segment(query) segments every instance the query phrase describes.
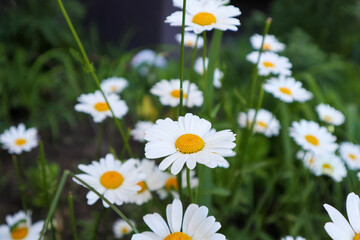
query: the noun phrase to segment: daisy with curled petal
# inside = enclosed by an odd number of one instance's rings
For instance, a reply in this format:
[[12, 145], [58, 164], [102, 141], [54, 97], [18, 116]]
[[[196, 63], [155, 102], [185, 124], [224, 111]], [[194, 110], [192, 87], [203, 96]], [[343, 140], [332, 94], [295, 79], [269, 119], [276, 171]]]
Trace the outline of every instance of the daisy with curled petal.
[[[253, 131], [255, 133], [261, 133], [268, 137], [274, 136], [278, 135], [281, 127], [279, 122], [272, 113], [264, 109], [259, 109], [256, 116], [256, 122], [254, 126]], [[244, 128], [249, 127], [251, 126], [255, 116], [256, 110], [254, 109], [249, 109], [247, 113], [243, 112], [240, 113], [238, 117], [238, 122], [240, 126], [240, 127]]]
[[264, 90], [265, 91], [273, 95], [274, 97], [279, 99], [285, 102], [290, 103], [294, 101], [300, 102], [304, 102], [309, 100], [312, 99], [313, 95], [312, 93], [303, 88], [302, 87], [302, 83], [298, 81], [291, 77], [288, 77], [280, 75], [279, 77], [274, 77], [269, 79], [265, 82], [263, 86]]
[[153, 126], [154, 124], [153, 122], [147, 121], [138, 121], [135, 125], [134, 130], [133, 128], [130, 132], [130, 134], [134, 139], [135, 140], [140, 142], [144, 142], [146, 140], [144, 139], [146, 130]]
[[[222, 86], [221, 81], [224, 76], [224, 74], [220, 69], [216, 68], [215, 68], [214, 72], [213, 83], [215, 88], [219, 88]], [[195, 73], [196, 71], [199, 75], [203, 75], [204, 71], [203, 64], [203, 59], [204, 58], [200, 57], [195, 61], [194, 67]], [[208, 63], [209, 62], [208, 58], [205, 58], [205, 69], [207, 69]]]
[[347, 214], [349, 221], [336, 209], [328, 204], [324, 204], [324, 207], [328, 213], [332, 221], [325, 224], [325, 229], [329, 236], [334, 240], [360, 240], [360, 201], [359, 196], [352, 192], [352, 193], [348, 194], [346, 202], [346, 206]]
[[[167, 173], [165, 173], [165, 180], [163, 188], [157, 191], [158, 195], [159, 195], [160, 199], [164, 199], [170, 194], [175, 198], [179, 198], [179, 193], [178, 195], [179, 187], [177, 176]], [[195, 177], [195, 171], [191, 170], [190, 171], [190, 182], [191, 188], [195, 188], [198, 186], [199, 182], [198, 178]], [[182, 188], [186, 188], [187, 187], [186, 170], [181, 171], [182, 177]]]
[[28, 152], [32, 149], [38, 146], [37, 130], [36, 128], [32, 128], [26, 129], [25, 125], [21, 122], [17, 127], [13, 126], [12, 126], [7, 130], [3, 131], [5, 132], [0, 135], [0, 143], [3, 144], [3, 149], [7, 149], [10, 154], [20, 154], [24, 151]]
[[[204, 31], [210, 31], [214, 29], [223, 30], [221, 31], [230, 30], [235, 31], [239, 30], [235, 27], [240, 25], [240, 21], [235, 17], [241, 14], [240, 9], [231, 5], [226, 6], [219, 4], [223, 1], [206, 1], [208, 0], [197, 1], [193, 0], [188, 3], [186, 7], [185, 26], [185, 31], [193, 31], [197, 34], [201, 33]], [[172, 14], [166, 18], [165, 22], [168, 23], [172, 26], [182, 26], [182, 11], [177, 11]]]
[[[291, 73], [292, 64], [290, 63], [288, 58], [284, 57], [272, 52], [263, 52], [260, 57], [260, 60], [258, 66], [258, 74], [261, 76], [268, 76], [269, 74], [290, 76], [292, 72]], [[258, 60], [259, 52], [253, 52], [249, 54], [248, 54], [246, 58], [249, 61], [254, 64], [256, 64]]]
[[334, 154], [323, 154], [319, 155], [316, 155], [315, 167], [313, 172], [318, 176], [322, 175], [326, 175], [330, 177], [337, 182], [338, 182], [342, 181], [345, 176], [346, 178], [347, 172], [347, 171], [344, 164], [340, 158]]
[[350, 169], [355, 169], [353, 170], [360, 169], [360, 145], [356, 145], [350, 142], [344, 142], [340, 144], [339, 151], [341, 157], [345, 162]]
[[120, 93], [128, 86], [128, 82], [125, 78], [117, 77], [113, 77], [105, 79], [101, 82], [101, 89], [106, 93]]
[[[112, 154], [107, 154], [105, 158], [101, 158], [100, 161], [94, 161], [88, 165], [79, 164], [78, 168], [85, 173], [83, 174], [77, 174], [76, 176], [92, 187], [106, 198], [112, 203], [117, 205], [121, 205], [125, 202], [129, 201], [131, 195], [135, 195], [142, 188], [137, 184], [145, 179], [145, 176], [140, 169], [136, 167], [136, 160], [129, 160], [123, 163], [120, 161], [115, 159]], [[88, 203], [90, 205], [94, 204], [99, 198], [94, 192], [90, 191], [87, 195]], [[103, 203], [104, 207], [108, 208], [109, 206], [104, 200]], [[77, 179], [73, 178], [76, 183], [83, 185]]]
[[[113, 117], [109, 107], [100, 91], [98, 89], [95, 93], [83, 94], [78, 98], [79, 104], [75, 105], [75, 110], [79, 112], [83, 112], [92, 115], [94, 122], [98, 123], [103, 121], [107, 117]], [[121, 100], [119, 96], [115, 94], [108, 94], [106, 97], [114, 113], [117, 118], [121, 118], [128, 112], [128, 108], [125, 101]]]
[[[169, 106], [174, 107], [178, 106], [180, 102], [180, 79], [173, 79], [169, 81], [166, 80], [162, 80], [154, 85], [150, 90], [153, 95], [159, 96], [161, 104], [165, 106]], [[196, 106], [198, 107], [202, 105], [203, 101], [203, 93], [198, 89], [197, 84], [191, 83], [187, 80], [183, 80], [183, 104], [190, 108]], [[190, 83], [190, 88], [189, 86]]]
[[221, 224], [217, 222], [213, 216], [208, 216], [208, 208], [204, 206], [199, 207], [197, 204], [190, 204], [187, 208], [183, 216], [183, 207], [181, 201], [176, 198], [171, 204], [168, 204], [166, 209], [167, 223], [165, 221], [158, 213], [148, 214], [143, 217], [144, 221], [153, 232], [148, 231], [138, 234], [133, 235], [132, 240], [224, 240], [227, 238], [222, 234], [216, 232], [221, 228]]
[[[283, 51], [285, 48], [285, 44], [282, 43], [278, 41], [274, 35], [266, 35], [264, 41], [263, 45], [263, 49], [264, 51], [279, 52]], [[251, 44], [254, 49], [259, 50], [260, 50], [263, 39], [263, 36], [258, 34], [254, 34], [250, 39]]]
[[[204, 43], [204, 39], [196, 34], [191, 33], [187, 32], [185, 32], [184, 35], [184, 44], [187, 48], [188, 47], [194, 48], [196, 44], [198, 49], [199, 49], [203, 47]], [[176, 34], [176, 36], [175, 37], [178, 43], [181, 44], [181, 32], [180, 34]], [[196, 42], [197, 40], [197, 44]]]
[[175, 175], [179, 173], [185, 164], [190, 169], [194, 169], [197, 163], [203, 164], [210, 168], [214, 168], [218, 166], [227, 168], [230, 164], [223, 157], [234, 153], [232, 150], [235, 146], [235, 134], [230, 130], [224, 130], [217, 132], [210, 133], [211, 127], [211, 123], [208, 121], [190, 113], [188, 113], [184, 116], [179, 117], [178, 121], [174, 121], [168, 118], [157, 120], [155, 125], [146, 131], [145, 138], [148, 142], [145, 147], [145, 154], [146, 158], [151, 159], [166, 157], [159, 165], [160, 170], [166, 170], [171, 164], [171, 173]]
[[337, 138], [330, 133], [325, 127], [321, 127], [318, 123], [311, 121], [307, 121], [303, 119], [298, 122], [293, 122], [290, 131], [290, 135], [298, 145], [300, 145], [303, 149], [314, 152], [316, 154], [334, 153], [337, 150], [338, 146], [335, 142]]
[[[127, 235], [131, 233], [132, 231], [132, 229], [128, 223], [122, 219], [120, 219], [116, 221], [113, 226], [113, 231], [115, 238], [120, 239], [125, 235]], [[134, 222], [130, 220], [133, 225], [135, 226], [135, 224]]]
[[344, 123], [345, 118], [343, 114], [339, 111], [335, 109], [329, 105], [325, 104], [320, 104], [316, 106], [316, 112], [317, 112], [320, 119], [322, 121], [335, 126], [338, 126]]
[[294, 237], [290, 236], [286, 236], [286, 237], [280, 239], [283, 240], [306, 240], [306, 239], [300, 236]]
[[128, 202], [131, 203], [136, 203], [137, 205], [141, 205], [144, 203], [149, 201], [152, 197], [151, 192], [156, 191], [160, 189], [164, 186], [164, 180], [166, 177], [165, 173], [163, 172], [156, 166], [154, 161], [152, 161], [145, 159], [141, 160], [141, 161], [134, 159], [137, 163], [137, 167], [139, 168], [141, 172], [145, 174], [145, 178], [144, 180], [137, 183], [137, 185], [141, 187], [141, 189], [134, 195], [129, 195], [129, 199]]
[[39, 239], [42, 228], [44, 224], [44, 221], [39, 221], [32, 225], [31, 218], [31, 211], [26, 212], [20, 211], [15, 214], [6, 216], [6, 224], [0, 226], [0, 240], [32, 240]]

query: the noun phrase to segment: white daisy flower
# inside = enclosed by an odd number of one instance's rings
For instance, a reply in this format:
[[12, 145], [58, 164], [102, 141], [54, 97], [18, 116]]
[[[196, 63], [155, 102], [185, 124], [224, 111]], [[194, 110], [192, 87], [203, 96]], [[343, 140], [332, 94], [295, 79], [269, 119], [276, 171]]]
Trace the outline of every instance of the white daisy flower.
[[[196, 39], [198, 39], [197, 42], [197, 48], [199, 49], [203, 47], [204, 43], [204, 41], [202, 37], [197, 35], [198, 34], [188, 33], [190, 32], [185, 32], [184, 35], [184, 46], [194, 48], [196, 44]], [[178, 43], [181, 44], [181, 32], [180, 34], [176, 34], [176, 36], [175, 37]]]
[[[126, 235], [130, 234], [132, 231], [132, 229], [128, 223], [122, 219], [120, 219], [116, 221], [113, 226], [113, 231], [115, 238], [119, 239]], [[130, 220], [133, 225], [135, 226], [135, 224], [134, 222]]]
[[[214, 29], [222, 30], [223, 31], [228, 30], [237, 31], [237, 27], [235, 27], [240, 25], [240, 21], [233, 17], [239, 16], [241, 13], [239, 9], [231, 5], [226, 6], [220, 5], [220, 1], [189, 1], [186, 7], [185, 26], [185, 31], [193, 31], [197, 34], [201, 33], [204, 31], [210, 31]], [[172, 26], [182, 26], [182, 11], [177, 11], [172, 14], [166, 18], [165, 22], [170, 24]]]
[[136, 54], [131, 61], [131, 64], [133, 68], [139, 68], [139, 71], [142, 76], [145, 76], [149, 71], [149, 67], [152, 67], [163, 68], [167, 65], [167, 61], [163, 55], [158, 54], [154, 51], [149, 49], [144, 49]]
[[[270, 52], [263, 52], [260, 57], [260, 60], [258, 66], [258, 74], [261, 76], [267, 76], [270, 74], [279, 75], [283, 75], [287, 76], [291, 75], [291, 71], [292, 65], [289, 61], [289, 59], [285, 57], [277, 55], [276, 53]], [[249, 54], [248, 54], [246, 58], [249, 61], [254, 64], [256, 64], [258, 59], [259, 53], [260, 52], [253, 52]]]
[[[281, 127], [279, 122], [272, 113], [264, 109], [259, 109], [256, 116], [256, 122], [254, 126], [253, 131], [255, 133], [261, 133], [268, 137], [274, 136], [278, 135]], [[255, 116], [256, 110], [254, 109], [249, 109], [247, 113], [241, 112], [238, 117], [238, 122], [240, 126], [240, 127], [244, 128], [249, 127], [251, 126]]]
[[[175, 198], [179, 198], [179, 193], [178, 195], [179, 187], [177, 176], [174, 175], [169, 173], [165, 173], [166, 179], [165, 177], [164, 187], [156, 192], [159, 194], [160, 199], [165, 199], [170, 194]], [[190, 171], [190, 184], [191, 188], [195, 188], [198, 187], [199, 182], [198, 178], [195, 177], [195, 171], [191, 170]], [[182, 188], [186, 188], [187, 186], [187, 175], [186, 170], [181, 171], [182, 177]]]
[[138, 234], [133, 235], [132, 240], [189, 240], [224, 240], [227, 238], [222, 234], [216, 233], [221, 227], [220, 223], [216, 222], [216, 219], [212, 216], [208, 216], [208, 208], [204, 206], [199, 207], [197, 204], [190, 204], [187, 208], [183, 217], [183, 207], [181, 201], [177, 199], [175, 199], [172, 204], [168, 204], [166, 209], [167, 223], [165, 221], [158, 213], [148, 214], [143, 217], [144, 221], [153, 232], [148, 231]]
[[142, 171], [141, 172], [145, 174], [145, 179], [142, 181], [136, 184], [142, 188], [134, 195], [130, 195], [129, 198], [128, 202], [131, 203], [136, 203], [137, 205], [141, 205], [144, 203], [149, 201], [152, 197], [151, 192], [156, 191], [160, 189], [164, 186], [164, 181], [166, 177], [165, 173], [163, 172], [156, 166], [154, 161], [146, 160], [148, 159], [143, 159], [142, 161], [136, 160], [138, 168]]
[[333, 154], [325, 154], [323, 155], [316, 155], [315, 168], [315, 175], [319, 176], [322, 175], [326, 175], [332, 178], [337, 182], [338, 182], [342, 181], [345, 176], [346, 178], [347, 172], [347, 171], [344, 164], [341, 159], [337, 156]]
[[[224, 76], [224, 74], [220, 69], [216, 68], [215, 68], [214, 72], [213, 83], [216, 89], [217, 88], [221, 88], [222, 84], [221, 85], [221, 81]], [[203, 64], [203, 59], [204, 58], [201, 57], [197, 58], [194, 64], [194, 69], [199, 75], [203, 75], [204, 71]], [[205, 69], [207, 70], [209, 60], [207, 59], [209, 58], [205, 58]]]
[[335, 109], [329, 105], [325, 104], [320, 104], [316, 106], [316, 112], [317, 112], [320, 119], [322, 121], [335, 126], [338, 126], [344, 123], [345, 118], [343, 114], [339, 111]]
[[325, 224], [325, 229], [329, 236], [334, 240], [360, 240], [360, 201], [359, 196], [352, 192], [352, 193], [348, 194], [346, 202], [346, 208], [349, 221], [337, 210], [333, 207], [327, 204], [324, 204], [324, 207], [328, 213], [332, 221]]
[[339, 146], [335, 143], [336, 137], [329, 133], [325, 127], [321, 127], [318, 123], [311, 121], [307, 121], [302, 119], [300, 122], [293, 122], [290, 131], [290, 135], [298, 145], [302, 146], [303, 149], [314, 152], [315, 154], [319, 154], [334, 153]]
[[185, 163], [189, 169], [194, 169], [197, 163], [203, 164], [213, 169], [218, 166], [227, 168], [230, 164], [223, 158], [233, 153], [232, 149], [235, 147], [235, 134], [230, 130], [225, 130], [213, 133], [209, 133], [211, 129], [211, 123], [208, 121], [188, 112], [184, 117], [179, 117], [178, 121], [174, 121], [168, 118], [157, 120], [155, 125], [146, 131], [145, 140], [149, 141], [145, 147], [145, 154], [146, 158], [151, 159], [166, 157], [159, 165], [160, 170], [166, 170], [171, 164], [171, 173], [175, 175], [179, 173], [183, 167]]
[[[79, 104], [75, 105], [75, 110], [79, 112], [83, 112], [92, 115], [94, 122], [98, 123], [103, 121], [107, 117], [112, 117], [112, 115], [109, 106], [106, 102], [103, 96], [98, 89], [95, 93], [83, 94], [78, 98]], [[117, 118], [121, 118], [128, 112], [128, 108], [125, 101], [121, 100], [119, 96], [115, 94], [108, 94], [106, 97], [114, 113]]]
[[303, 88], [302, 87], [302, 83], [298, 81], [291, 77], [288, 77], [280, 75], [279, 77], [274, 77], [269, 79], [264, 83], [263, 87], [265, 91], [273, 95], [274, 97], [279, 99], [285, 102], [290, 103], [294, 101], [300, 102], [304, 102], [309, 100], [312, 99], [313, 95], [312, 93]]
[[[154, 85], [150, 90], [153, 95], [159, 96], [162, 105], [167, 106], [175, 107], [179, 105], [180, 101], [180, 79], [173, 79], [169, 81], [165, 80], [162, 80]], [[203, 93], [198, 89], [197, 84], [191, 83], [187, 80], [183, 80], [183, 102], [184, 106], [186, 106], [190, 108], [196, 106], [198, 107], [202, 105], [203, 101]], [[190, 83], [190, 88], [188, 87]]]
[[[264, 51], [279, 52], [283, 51], [285, 48], [285, 44], [282, 43], [278, 41], [274, 35], [266, 35], [264, 41], [263, 45], [263, 49]], [[256, 50], [260, 50], [263, 38], [263, 36], [258, 34], [254, 34], [250, 39], [251, 44], [254, 49]]]
[[298, 151], [296, 155], [297, 158], [303, 162], [303, 164], [315, 174], [317, 174], [316, 167], [317, 167], [315, 163], [316, 162], [316, 158], [314, 154], [312, 152]]
[[31, 213], [29, 210], [26, 214], [24, 211], [20, 211], [15, 214], [6, 216], [6, 224], [0, 226], [0, 240], [32, 240], [39, 239], [41, 231], [44, 225], [44, 221], [39, 221], [33, 224], [31, 220]]
[[5, 132], [0, 135], [0, 143], [3, 144], [3, 149], [7, 149], [10, 154], [20, 154], [24, 151], [28, 152], [32, 149], [38, 146], [37, 129], [35, 128], [26, 129], [24, 124], [20, 123], [17, 127], [13, 126], [12, 126], [7, 130], [3, 131]]
[[120, 93], [128, 86], [128, 82], [125, 78], [117, 77], [112, 77], [110, 78], [109, 78], [102, 80], [101, 84], [101, 88], [104, 92], [109, 94], [112, 93]]
[[140, 142], [144, 142], [146, 140], [144, 139], [146, 130], [153, 126], [154, 124], [153, 122], [147, 121], [138, 121], [135, 125], [134, 130], [133, 128], [130, 132], [130, 134], [134, 139], [135, 140]]
[[360, 169], [360, 145], [356, 145], [350, 142], [344, 142], [340, 144], [339, 151], [341, 157], [346, 163], [349, 168], [355, 170]]
[[[77, 174], [76, 176], [92, 187], [106, 198], [112, 203], [117, 205], [121, 205], [125, 202], [128, 202], [131, 196], [136, 194], [142, 188], [137, 184], [145, 179], [145, 175], [136, 166], [137, 162], [134, 160], [129, 160], [123, 163], [120, 161], [115, 159], [112, 154], [107, 154], [105, 158], [101, 158], [100, 161], [94, 161], [88, 165], [79, 164], [78, 168], [86, 174]], [[94, 192], [90, 191], [87, 195], [88, 203], [90, 205], [94, 204], [99, 198]], [[104, 207], [108, 208], [109, 206], [104, 200], [103, 203]], [[82, 185], [79, 181], [74, 178], [72, 179], [77, 183]]]
[[290, 236], [286, 236], [286, 237], [281, 238], [281, 240], [306, 240], [306, 239], [300, 236], [294, 237]]

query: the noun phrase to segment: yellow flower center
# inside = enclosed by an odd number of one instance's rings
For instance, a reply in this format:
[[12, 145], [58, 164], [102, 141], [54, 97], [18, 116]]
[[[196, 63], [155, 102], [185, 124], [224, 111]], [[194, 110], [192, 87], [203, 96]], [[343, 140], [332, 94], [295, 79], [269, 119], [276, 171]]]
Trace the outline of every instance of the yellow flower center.
[[[333, 168], [330, 164], [326, 163], [324, 163], [322, 167], [324, 172], [331, 173], [335, 170]], [[360, 240], [360, 238], [358, 239]]]
[[356, 156], [353, 154], [351, 153], [347, 156], [350, 156], [348, 157], [355, 161], [356, 160]]
[[11, 232], [11, 235], [12, 239], [16, 240], [20, 240], [25, 238], [28, 234], [28, 228], [24, 227], [20, 227], [15, 229]]
[[319, 141], [318, 138], [314, 137], [316, 136], [310, 135], [306, 135], [305, 138], [309, 143], [315, 146], [318, 146], [319, 145]]
[[[175, 98], [180, 98], [180, 90], [174, 90], [169, 94]], [[187, 94], [183, 93], [183, 98], [185, 99], [187, 96]]]
[[94, 107], [97, 111], [103, 112], [104, 111], [108, 111], [109, 109], [109, 107], [107, 103], [105, 102], [99, 102], [95, 104]]
[[264, 61], [263, 63], [264, 67], [270, 68], [271, 67], [275, 67], [275, 64], [269, 61]]
[[358, 233], [354, 236], [353, 240], [360, 240], [360, 233]]
[[164, 240], [192, 240], [192, 238], [188, 235], [182, 232], [174, 232], [176, 233], [172, 233], [165, 238]]
[[332, 120], [332, 117], [328, 115], [327, 115], [323, 117], [324, 121], [329, 122], [333, 121]]
[[279, 89], [280, 91], [281, 92], [288, 95], [292, 95], [292, 91], [288, 88], [286, 87], [282, 87]]
[[189, 41], [191, 40], [188, 41], [187, 40], [184, 44], [189, 47], [192, 47], [194, 45], [193, 41]]
[[216, 17], [211, 13], [205, 12], [202, 12], [198, 13], [193, 17], [192, 22], [199, 25], [203, 26], [210, 25], [214, 23], [216, 23]]
[[121, 186], [124, 180], [124, 177], [119, 173], [115, 171], [108, 171], [103, 174], [100, 179], [101, 184], [107, 189], [115, 189]]
[[198, 152], [203, 149], [205, 144], [202, 138], [194, 134], [186, 134], [179, 136], [175, 143], [176, 150], [184, 154], [189, 154]]
[[124, 227], [121, 229], [121, 232], [124, 234], [130, 233], [129, 232], [128, 228]]
[[263, 46], [263, 50], [269, 51], [270, 49], [271, 51], [271, 45], [269, 44], [264, 43]]
[[267, 124], [266, 123], [262, 121], [258, 121], [257, 124], [262, 127], [265, 128], [267, 127]]
[[118, 91], [118, 87], [114, 85], [113, 84], [110, 88], [110, 91], [113, 92], [117, 92]]
[[310, 166], [313, 166], [315, 162], [315, 158], [311, 158], [309, 161]]
[[178, 186], [178, 182], [176, 177], [172, 177], [168, 179], [167, 180], [165, 183], [165, 187], [168, 191], [169, 190], [173, 189], [177, 191], [179, 187]]
[[20, 138], [16, 140], [15, 143], [17, 146], [21, 146], [25, 144], [26, 144], [27, 140], [23, 138]]
[[142, 181], [136, 184], [142, 188], [136, 193], [141, 193], [145, 191], [147, 189], [146, 185], [144, 181]]

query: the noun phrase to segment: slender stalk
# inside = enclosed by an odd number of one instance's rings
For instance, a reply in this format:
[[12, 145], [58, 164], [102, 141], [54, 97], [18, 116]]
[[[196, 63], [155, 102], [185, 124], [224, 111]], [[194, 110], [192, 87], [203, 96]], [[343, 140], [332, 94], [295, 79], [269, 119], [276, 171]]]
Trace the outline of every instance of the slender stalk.
[[23, 210], [26, 212], [28, 208], [27, 205], [27, 203], [25, 195], [25, 191], [24, 184], [22, 180], [21, 174], [21, 170], [19, 164], [18, 159], [16, 155], [13, 155], [12, 157], [17, 177], [18, 184], [20, 193]]
[[73, 239], [76, 240], [78, 240], [77, 232], [76, 227], [74, 212], [73, 201], [73, 196], [71, 192], [69, 192], [68, 197], [68, 203], [70, 214], [70, 221], [73, 235]]
[[202, 55], [203, 63], [203, 92], [205, 101], [206, 101], [207, 87], [207, 73], [206, 58], [207, 42], [207, 38], [206, 31], [203, 31], [203, 38], [204, 42]]
[[182, 171], [177, 175], [178, 186], [178, 190], [180, 201], [182, 198]]
[[190, 169], [188, 168], [186, 168], [187, 187], [189, 194], [191, 204], [192, 203], [194, 203], [194, 199], [193, 198], [191, 186], [190, 181]]
[[[182, 114], [183, 106], [183, 89], [184, 71], [184, 43], [185, 25], [186, 7], [186, 0], [183, 0], [182, 22], [182, 29], [181, 42], [181, 46], [180, 65], [180, 95], [179, 112], [179, 116], [183, 115]], [[179, 188], [179, 191], [181, 191], [181, 188]]]
[[103, 240], [107, 240], [109, 231], [109, 226], [108, 228], [109, 224], [110, 210], [109, 207], [107, 210], [106, 208], [105, 215], [104, 230], [103, 236]]
[[57, 0], [63, 15], [77, 43], [84, 60], [86, 65], [96, 84], [101, 93], [105, 100], [108, 106], [113, 118], [122, 137], [124, 142], [124, 144], [130, 156], [133, 157], [133, 154], [128, 142], [127, 140], [126, 142], [126, 136], [123, 128], [120, 122], [115, 115], [111, 106], [110, 105], [106, 96], [102, 89], [101, 90], [100, 82], [95, 72], [95, 70], [93, 66], [90, 62], [88, 57], [85, 51], [81, 41], [77, 34], [75, 29], [72, 23], [62, 2], [62, 0]]

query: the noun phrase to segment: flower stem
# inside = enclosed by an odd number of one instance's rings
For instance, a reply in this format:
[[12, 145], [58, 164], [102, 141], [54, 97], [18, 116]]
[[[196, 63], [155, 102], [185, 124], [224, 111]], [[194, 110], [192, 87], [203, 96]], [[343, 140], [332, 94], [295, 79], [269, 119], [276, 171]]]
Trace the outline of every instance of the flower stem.
[[100, 82], [95, 72], [95, 70], [93, 66], [90, 62], [88, 57], [85, 51], [81, 41], [77, 34], [75, 29], [70, 19], [62, 2], [62, 0], [57, 0], [63, 15], [77, 43], [84, 60], [87, 67], [97, 86], [105, 100], [108, 106], [116, 125], [123, 139], [124, 143], [125, 146], [131, 158], [132, 156], [133, 158], [133, 154], [128, 142], [126, 139], [126, 136], [124, 131], [120, 122], [115, 115], [111, 106], [110, 105], [106, 96], [102, 89], [101, 90]]
[[207, 96], [207, 72], [206, 59], [207, 42], [207, 38], [206, 31], [203, 31], [203, 38], [204, 42], [202, 55], [203, 63], [203, 87], [204, 101], [207, 101], [206, 94]]
[[73, 196], [71, 192], [69, 192], [68, 197], [68, 203], [70, 214], [70, 221], [72, 229], [73, 237], [74, 240], [78, 240], [77, 232], [76, 227], [74, 212], [73, 201]]
[[187, 187], [189, 194], [191, 204], [192, 203], [194, 203], [194, 199], [193, 198], [191, 186], [190, 181], [190, 169], [188, 168], [186, 168], [186, 173]]
[[17, 177], [18, 183], [21, 199], [23, 210], [26, 212], [28, 208], [27, 205], [27, 201], [26, 201], [24, 184], [22, 180], [21, 174], [21, 170], [19, 164], [18, 159], [16, 155], [13, 155], [12, 158], [13, 158], [13, 162], [15, 169]]
[[[184, 43], [185, 25], [186, 7], [186, 0], [183, 0], [182, 19], [182, 29], [181, 42], [181, 46], [180, 65], [180, 95], [179, 112], [179, 116], [183, 115], [182, 114], [183, 106], [183, 89], [184, 71]], [[181, 188], [179, 188], [179, 191], [181, 191]]]

